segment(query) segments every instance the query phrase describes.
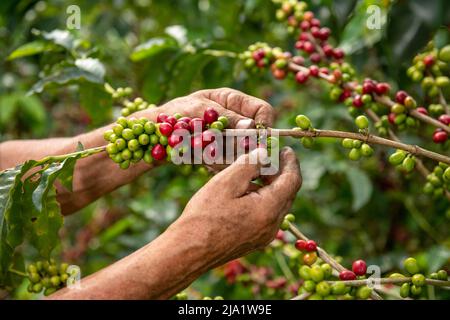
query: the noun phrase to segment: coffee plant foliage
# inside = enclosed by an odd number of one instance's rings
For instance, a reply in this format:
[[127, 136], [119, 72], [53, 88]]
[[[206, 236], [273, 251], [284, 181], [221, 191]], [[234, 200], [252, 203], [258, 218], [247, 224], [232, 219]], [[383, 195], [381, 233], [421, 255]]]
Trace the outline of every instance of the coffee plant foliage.
[[[329, 96], [338, 85], [312, 78], [301, 81], [283, 65], [286, 76], [268, 66], [251, 71], [243, 56], [252, 44], [260, 43], [304, 56], [308, 67], [311, 56], [298, 49], [298, 30], [289, 26], [289, 14], [280, 13], [286, 3], [294, 4], [298, 1], [238, 0], [234, 1], [204, 0], [106, 2], [77, 1], [82, 17], [80, 30], [66, 30], [66, 8], [74, 3], [69, 1], [49, 2], [28, 0], [24, 1], [1, 1], [0, 12], [0, 140], [71, 136], [85, 132], [116, 120], [124, 109], [117, 88], [132, 88], [131, 98], [140, 97], [149, 104], [158, 104], [203, 88], [232, 87], [269, 101], [276, 110], [275, 129], [301, 126], [295, 121], [298, 114], [306, 114], [315, 128], [353, 132], [366, 131], [365, 120], [353, 121], [359, 115], [348, 111], [349, 102]], [[209, 179], [206, 167], [164, 165], [93, 203], [76, 214], [62, 218], [56, 198], [54, 183], [58, 179], [66, 188], [71, 189], [74, 164], [78, 159], [103, 150], [86, 150], [80, 145], [73, 148], [74, 153], [63, 158], [32, 159], [21, 166], [0, 175], [0, 273], [1, 297], [37, 299], [45, 288], [35, 287], [21, 276], [30, 264], [51, 259], [79, 265], [85, 277], [139, 248], [158, 236], [180, 213], [193, 194]], [[291, 210], [303, 233], [315, 241], [339, 262], [351, 270], [352, 262], [360, 258], [381, 268], [383, 275], [402, 271], [404, 258], [415, 256], [422, 273], [428, 275], [440, 269], [448, 270], [450, 255], [449, 228], [450, 210], [448, 192], [431, 177], [423, 177], [418, 170], [400, 170], [388, 162], [395, 149], [372, 145], [372, 155], [353, 163], [338, 140], [330, 138], [315, 138], [311, 149], [305, 148], [297, 137], [282, 137], [280, 144], [294, 147], [301, 162], [303, 184]], [[330, 44], [345, 51], [344, 61], [351, 65], [353, 79], [362, 84], [367, 77], [390, 85], [390, 97], [396, 102], [395, 93], [403, 89], [436, 120], [443, 113], [435, 106], [443, 103], [423, 81], [429, 75], [418, 61], [449, 44], [450, 5], [448, 1], [391, 1], [383, 0], [333, 1], [307, 1], [308, 9], [331, 31]], [[295, 249], [296, 237], [286, 231], [265, 249], [206, 273], [176, 298], [223, 297], [227, 299], [255, 298], [288, 299], [308, 292], [298, 288], [313, 280], [299, 276], [298, 260], [309, 261], [313, 254]], [[408, 112], [400, 112], [378, 125], [370, 118], [369, 132], [383, 137], [381, 127], [392, 129], [402, 142], [421, 147], [448, 156], [449, 142], [435, 143], [436, 127], [413, 118], [411, 127], [398, 125], [393, 118]], [[366, 23], [375, 4], [381, 28], [370, 29]], [[432, 175], [439, 175], [439, 162], [419, 156]], [[43, 167], [37, 180], [23, 177], [31, 167]], [[427, 298], [449, 299], [448, 291], [436, 289]], [[442, 86], [439, 95], [450, 100], [450, 86]], [[327, 292], [327, 286], [315, 281], [315, 292]], [[358, 288], [352, 296], [364, 297], [370, 293]], [[425, 293], [412, 294], [409, 286], [407, 296], [424, 297]], [[393, 112], [377, 111], [380, 117]], [[399, 297], [398, 286], [392, 297]], [[447, 68], [441, 76], [450, 76]]]

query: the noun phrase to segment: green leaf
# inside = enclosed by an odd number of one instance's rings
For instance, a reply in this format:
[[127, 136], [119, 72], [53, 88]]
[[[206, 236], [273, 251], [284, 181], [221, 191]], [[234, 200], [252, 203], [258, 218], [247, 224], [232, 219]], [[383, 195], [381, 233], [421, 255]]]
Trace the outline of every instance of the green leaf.
[[366, 173], [357, 168], [352, 167], [345, 171], [345, 173], [350, 184], [353, 196], [352, 209], [356, 211], [363, 207], [370, 199], [372, 192], [373, 187], [369, 178]]
[[23, 226], [24, 222], [21, 210], [21, 205], [22, 183], [21, 179], [26, 172], [37, 162], [34, 161], [28, 161], [22, 165], [18, 166], [13, 169], [6, 170], [0, 173], [0, 242], [0, 277], [3, 277], [9, 268], [15, 248], [23, 241]]
[[98, 126], [103, 124], [111, 118], [112, 110], [112, 99], [111, 95], [106, 92], [103, 85], [86, 82], [81, 84], [79, 89], [81, 106], [87, 113], [92, 121], [93, 126]]
[[56, 87], [74, 83], [80, 84], [84, 81], [100, 84], [103, 84], [105, 71], [103, 66], [99, 60], [88, 58], [86, 59], [77, 59], [75, 63], [77, 66], [68, 67], [60, 70], [54, 74], [46, 77], [34, 84], [29, 93], [29, 94], [42, 92], [47, 86]]
[[76, 162], [78, 160], [79, 156], [75, 156], [77, 157], [72, 157], [67, 159], [66, 162], [67, 162], [63, 168], [61, 170], [58, 177], [58, 181], [60, 181], [63, 186], [68, 190], [72, 192], [73, 188], [73, 175]]
[[21, 46], [15, 50], [8, 56], [7, 60], [12, 60], [20, 58], [34, 55], [54, 50], [54, 46], [51, 44], [45, 41], [40, 40], [36, 40], [25, 44]]
[[0, 96], [0, 106], [1, 110], [0, 115], [0, 123], [2, 127], [6, 126], [12, 119], [17, 109], [18, 105], [17, 103], [20, 97], [18, 95], [14, 94], [9, 94], [11, 95], [4, 95]]
[[32, 246], [36, 248], [42, 257], [49, 258], [52, 250], [58, 244], [59, 240], [58, 232], [63, 224], [63, 218], [60, 212], [60, 207], [56, 200], [56, 190], [53, 184], [49, 184], [46, 192], [46, 196], [43, 200], [41, 210], [37, 210], [33, 203], [33, 196], [41, 184], [28, 179], [24, 183], [24, 191], [23, 210], [27, 215], [27, 222], [26, 226], [27, 232], [27, 237], [32, 245]]
[[[387, 8], [381, 4], [381, 1], [373, 0], [367, 0], [360, 2], [354, 11], [354, 14], [342, 32], [341, 41], [339, 45], [346, 53], [353, 53], [365, 47], [371, 47], [376, 43], [382, 39], [383, 32], [385, 23], [386, 23]], [[377, 5], [380, 10], [380, 28], [370, 29], [367, 27], [368, 15], [367, 8], [372, 5]]]
[[172, 49], [177, 49], [178, 45], [176, 41], [172, 38], [166, 37], [168, 38], [157, 37], [159, 38], [153, 38], [144, 43], [137, 46], [130, 55], [130, 59], [135, 62], [151, 57], [165, 50]]

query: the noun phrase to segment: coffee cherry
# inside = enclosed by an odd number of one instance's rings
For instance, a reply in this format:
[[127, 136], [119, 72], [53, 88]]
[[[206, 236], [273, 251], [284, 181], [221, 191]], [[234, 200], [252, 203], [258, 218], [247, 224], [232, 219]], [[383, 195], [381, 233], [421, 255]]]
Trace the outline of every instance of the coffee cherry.
[[372, 292], [372, 289], [366, 286], [360, 286], [356, 291], [356, 297], [361, 300], [365, 300], [369, 298]]
[[361, 158], [361, 154], [360, 150], [356, 148], [352, 148], [349, 153], [348, 156], [350, 160], [357, 161]]
[[309, 68], [310, 74], [312, 76], [317, 77], [319, 74], [319, 67], [315, 65], [311, 65]]
[[217, 121], [213, 122], [210, 126], [210, 128], [215, 129], [221, 131], [224, 129], [223, 123], [219, 121]]
[[299, 275], [302, 279], [307, 280], [311, 279], [310, 275], [311, 269], [309, 266], [305, 265], [304, 265], [299, 268]]
[[311, 122], [309, 118], [307, 116], [303, 115], [297, 115], [296, 119], [295, 119], [297, 126], [301, 128], [302, 130], [306, 130], [310, 128], [311, 126]]
[[162, 122], [164, 123], [160, 123], [159, 128], [160, 133], [165, 136], [167, 137], [173, 132], [173, 128], [171, 124], [166, 122]]
[[391, 106], [391, 112], [395, 114], [401, 114], [405, 112], [405, 110], [406, 110], [404, 105], [403, 104], [395, 103], [395, 104]]
[[403, 169], [407, 172], [410, 172], [414, 169], [415, 165], [415, 159], [412, 157], [407, 157], [403, 160], [402, 165]]
[[117, 146], [113, 143], [109, 143], [106, 147], [106, 149], [107, 153], [111, 155], [112, 154], [116, 154], [118, 151]]
[[450, 125], [450, 115], [445, 114], [441, 114], [443, 115], [439, 116], [438, 120], [442, 123], [446, 125]]
[[411, 295], [418, 296], [422, 293], [422, 287], [418, 287], [414, 285], [411, 285], [410, 288]]
[[333, 283], [333, 284], [331, 287], [331, 291], [333, 295], [342, 295], [346, 293], [348, 288], [347, 287], [344, 283], [340, 282], [335, 282], [337, 283]]
[[298, 83], [301, 84], [305, 83], [308, 80], [309, 76], [309, 72], [299, 71], [298, 73], [297, 71], [295, 78]]
[[403, 298], [405, 298], [409, 297], [410, 293], [410, 284], [408, 283], [404, 283], [401, 285], [400, 292], [400, 296]]
[[298, 250], [303, 251], [307, 251], [306, 247], [307, 243], [305, 240], [298, 240], [295, 242], [295, 246]]
[[163, 135], [159, 137], [159, 143], [164, 146], [167, 146], [168, 144], [168, 137]]
[[157, 117], [157, 123], [162, 123], [166, 121], [168, 117], [168, 115], [164, 113], [160, 113]]
[[189, 126], [190, 124], [190, 129], [192, 133], [197, 132], [202, 132], [205, 127], [205, 121], [202, 119], [198, 118], [194, 118], [190, 121]]
[[448, 276], [447, 271], [443, 270], [439, 270], [437, 273], [439, 281], [440, 280], [446, 281], [448, 280]]
[[316, 286], [316, 292], [323, 297], [327, 296], [329, 295], [331, 291], [331, 287], [327, 282], [323, 281], [320, 281]]
[[416, 274], [412, 276], [412, 282], [415, 286], [420, 287], [424, 285], [425, 285], [425, 276], [421, 274]]
[[159, 142], [159, 138], [156, 134], [152, 134], [150, 137], [150, 144], [153, 145], [158, 144]]
[[362, 156], [369, 157], [373, 155], [374, 151], [371, 146], [365, 143], [363, 143], [360, 150]]
[[406, 156], [406, 153], [403, 151], [398, 151], [394, 153], [389, 157], [389, 161], [393, 166], [401, 164], [404, 160]]
[[339, 278], [344, 281], [351, 280], [355, 280], [356, 278], [356, 274], [353, 272], [349, 270], [344, 270], [339, 273]]
[[438, 273], [434, 272], [435, 273], [431, 273], [429, 276], [429, 278], [435, 280], [439, 280], [439, 278]]
[[280, 228], [281, 230], [285, 231], [289, 229], [289, 221], [288, 221], [285, 219], [284, 218], [280, 226]]
[[156, 144], [152, 149], [151, 153], [153, 158], [156, 160], [163, 160], [166, 156], [166, 150], [164, 146], [160, 144]]
[[290, 222], [294, 222], [295, 220], [295, 215], [291, 213], [287, 213], [289, 214], [285, 215], [284, 219], [288, 220]]
[[353, 147], [353, 139], [346, 138], [342, 140], [342, 146], [347, 149], [352, 149]]
[[46, 288], [44, 292], [44, 295], [47, 296], [51, 295], [52, 294], [58, 290], [55, 288]]
[[151, 150], [149, 150], [145, 152], [143, 158], [144, 162], [146, 162], [148, 164], [152, 164], [153, 160], [151, 153]]
[[362, 97], [360, 95], [356, 95], [353, 99], [353, 102], [352, 103], [355, 108], [361, 108], [364, 104], [362, 100]]
[[312, 252], [317, 250], [317, 246], [316, 242], [312, 240], [308, 240], [306, 243], [305, 248], [306, 251]]
[[121, 151], [127, 147], [127, 143], [124, 139], [120, 138], [116, 140], [115, 143], [114, 143], [117, 148], [118, 151]]
[[359, 129], [367, 129], [369, 125], [369, 122], [366, 116], [360, 115], [362, 116], [358, 116], [355, 120], [355, 123]]
[[311, 293], [315, 291], [316, 287], [316, 283], [314, 281], [310, 280], [306, 280], [305, 282], [304, 280], [303, 287], [306, 292], [310, 292]]
[[119, 166], [120, 168], [125, 170], [129, 168], [130, 164], [130, 160], [125, 160], [119, 164]]
[[345, 54], [343, 50], [339, 48], [335, 48], [333, 52], [333, 56], [337, 59], [343, 59], [345, 55]]
[[137, 139], [133, 139], [129, 141], [128, 142], [127, 146], [130, 151], [136, 151], [140, 146], [139, 141]]
[[144, 126], [144, 130], [146, 134], [150, 135], [154, 133], [156, 129], [155, 124], [151, 121], [147, 121], [149, 122], [146, 122]]
[[324, 273], [324, 277], [325, 279], [329, 278], [332, 274], [332, 267], [327, 263], [325, 263], [320, 266], [322, 270]]
[[400, 104], [404, 104], [405, 100], [408, 96], [408, 94], [404, 91], [402, 90], [397, 92], [395, 98], [396, 102]]
[[383, 95], [389, 92], [390, 88], [389, 84], [385, 83], [377, 83], [375, 87], [375, 92], [379, 95]]
[[41, 278], [39, 274], [37, 272], [33, 272], [29, 274], [29, 279], [31, 283], [36, 283], [40, 282]]
[[323, 280], [324, 278], [324, 273], [320, 266], [316, 265], [311, 268], [310, 275], [311, 279], [315, 282], [319, 282]]
[[139, 135], [138, 140], [140, 145], [148, 145], [150, 143], [150, 139], [149, 135], [144, 133], [144, 134]]
[[60, 284], [60, 280], [59, 276], [52, 276], [50, 279], [51, 285], [55, 287], [58, 287]]
[[404, 268], [408, 273], [412, 275], [416, 274], [420, 272], [419, 267], [417, 263], [417, 260], [411, 257], [405, 259], [403, 263]]
[[317, 256], [316, 252], [310, 252], [303, 255], [303, 263], [309, 266], [310, 266], [316, 262], [317, 260]]
[[132, 129], [127, 128], [122, 131], [122, 137], [126, 140], [131, 140], [135, 138], [134, 134]]
[[143, 125], [139, 123], [135, 123], [132, 128], [133, 133], [135, 136], [139, 136], [140, 134], [144, 133], [144, 129]]
[[212, 124], [214, 122], [218, 120], [219, 114], [216, 110], [210, 107], [206, 109], [203, 115], [203, 117], [204, 121], [208, 124]]
[[437, 129], [433, 134], [433, 141], [438, 144], [441, 144], [446, 142], [448, 138], [448, 133], [442, 130]]
[[352, 267], [353, 272], [358, 276], [362, 276], [366, 274], [367, 268], [366, 262], [363, 260], [357, 260], [353, 262]]

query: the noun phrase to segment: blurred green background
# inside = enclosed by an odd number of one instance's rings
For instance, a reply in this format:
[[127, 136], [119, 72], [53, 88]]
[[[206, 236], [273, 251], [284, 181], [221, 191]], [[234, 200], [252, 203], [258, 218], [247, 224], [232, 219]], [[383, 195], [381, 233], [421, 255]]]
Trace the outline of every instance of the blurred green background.
[[[275, 5], [267, 0], [101, 1], [16, 1], [2, 0], [0, 6], [0, 141], [19, 139], [77, 135], [112, 121], [119, 113], [119, 107], [113, 105], [103, 89], [105, 80], [115, 87], [129, 86], [150, 102], [158, 104], [199, 89], [229, 86], [269, 101], [277, 111], [277, 128], [293, 127], [295, 115], [301, 113], [308, 115], [316, 127], [351, 131], [355, 128], [344, 106], [329, 102], [326, 86], [316, 83], [300, 90], [293, 81], [276, 81], [270, 75], [248, 76], [236, 59], [205, 54], [209, 49], [241, 52], [257, 40], [292, 50], [296, 40], [286, 32], [286, 27], [275, 19]], [[349, 161], [339, 144], [327, 139], [321, 140], [313, 150], [304, 150], [295, 139], [286, 139], [282, 143], [295, 147], [300, 158], [304, 182], [292, 209], [302, 230], [330, 252], [343, 257], [346, 265], [358, 257], [380, 265], [383, 271], [395, 270], [407, 254], [416, 255], [433, 270], [448, 265], [450, 254], [449, 223], [450, 215], [448, 202], [422, 194], [423, 179], [416, 173], [406, 176], [399, 174], [386, 161], [389, 150], [376, 148], [376, 156], [356, 164]], [[61, 235], [62, 243], [54, 255], [80, 265], [85, 276], [130, 253], [155, 238], [178, 216], [189, 199], [209, 178], [198, 168], [179, 170], [167, 164], [147, 174], [66, 219]], [[421, 90], [406, 77], [405, 71], [413, 57], [433, 38], [438, 42], [448, 42], [448, 26], [450, 22], [450, 10], [448, 1], [352, 1], [315, 0], [307, 2], [322, 22], [333, 30], [334, 41], [347, 51], [349, 61], [355, 65], [362, 79], [366, 76], [389, 82], [414, 94], [421, 101]], [[290, 297], [267, 291], [254, 296], [248, 287], [226, 284], [221, 271], [211, 271], [193, 284], [192, 295], [221, 295], [228, 299]], [[423, 128], [419, 131], [401, 133], [402, 140], [442, 152], [430, 142], [432, 128]], [[247, 258], [258, 265], [271, 267], [281, 275], [280, 263], [271, 252], [257, 252]], [[367, 6], [377, 4], [381, 9], [382, 29], [369, 31], [365, 26]], [[68, 7], [74, 4], [80, 7], [81, 29], [67, 31]], [[93, 59], [89, 77], [75, 67], [77, 60]], [[16, 298], [29, 298], [25, 284], [14, 293]], [[7, 58], [13, 51], [26, 43], [16, 59]], [[24, 245], [29, 257], [37, 254]], [[438, 292], [443, 297], [450, 297], [447, 293]], [[426, 162], [430, 169], [435, 164]]]

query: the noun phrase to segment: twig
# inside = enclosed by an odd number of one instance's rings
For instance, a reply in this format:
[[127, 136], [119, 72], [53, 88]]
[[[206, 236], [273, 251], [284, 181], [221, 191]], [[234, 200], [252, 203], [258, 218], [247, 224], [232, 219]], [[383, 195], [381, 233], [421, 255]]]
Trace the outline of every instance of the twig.
[[9, 272], [22, 277], [27, 277], [29, 276], [25, 273], [21, 271], [11, 268], [8, 270]]
[[387, 139], [373, 135], [368, 134], [329, 130], [322, 130], [318, 129], [301, 131], [303, 130], [285, 129], [227, 129], [225, 131], [227, 135], [246, 136], [257, 135], [266, 130], [268, 134], [272, 134], [280, 136], [303, 137], [321, 137], [344, 138], [348, 138], [362, 141], [362, 142], [382, 145], [403, 150], [411, 154], [430, 158], [436, 161], [450, 164], [450, 157], [445, 156], [428, 150], [415, 145], [411, 145], [400, 142]]
[[450, 114], [450, 109], [444, 96], [441, 89], [439, 89], [439, 100], [440, 102], [443, 106], [446, 114]]
[[292, 298], [289, 300], [306, 300], [310, 295], [311, 297], [311, 293], [307, 292], [305, 293], [303, 293]]
[[[369, 285], [374, 283], [383, 284], [400, 284], [413, 282], [411, 277], [400, 277], [398, 278], [372, 278], [357, 280], [352, 280], [326, 281], [331, 285], [335, 283], [343, 283], [348, 286], [360, 286]], [[439, 280], [429, 279], [425, 279], [425, 284], [434, 286], [443, 287], [450, 287], [450, 281]]]

